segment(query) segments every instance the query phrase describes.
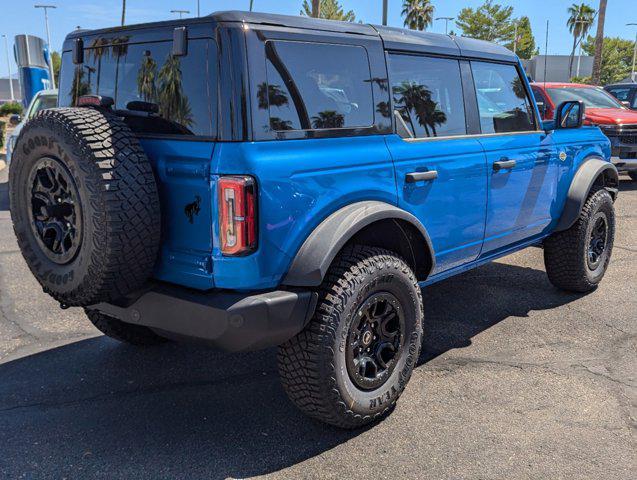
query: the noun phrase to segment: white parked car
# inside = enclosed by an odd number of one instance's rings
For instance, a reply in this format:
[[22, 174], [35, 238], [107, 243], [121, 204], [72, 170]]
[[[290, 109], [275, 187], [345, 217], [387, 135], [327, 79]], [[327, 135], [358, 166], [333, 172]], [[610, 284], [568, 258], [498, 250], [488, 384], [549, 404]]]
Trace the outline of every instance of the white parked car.
[[10, 118], [10, 123], [16, 126], [12, 133], [6, 137], [6, 162], [8, 166], [10, 164], [12, 152], [17, 138], [23, 125], [38, 112], [45, 109], [57, 107], [58, 101], [58, 89], [54, 90], [43, 90], [38, 92], [34, 97], [25, 112], [24, 116], [18, 115], [12, 115]]

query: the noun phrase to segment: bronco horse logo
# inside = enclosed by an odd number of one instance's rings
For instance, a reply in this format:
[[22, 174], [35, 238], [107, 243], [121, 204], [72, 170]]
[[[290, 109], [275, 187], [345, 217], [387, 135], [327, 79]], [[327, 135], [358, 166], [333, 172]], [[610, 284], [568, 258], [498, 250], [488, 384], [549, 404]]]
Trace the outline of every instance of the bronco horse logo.
[[184, 211], [189, 220], [189, 223], [194, 224], [194, 216], [198, 215], [200, 212], [201, 197], [198, 195], [195, 196], [195, 201], [186, 205]]

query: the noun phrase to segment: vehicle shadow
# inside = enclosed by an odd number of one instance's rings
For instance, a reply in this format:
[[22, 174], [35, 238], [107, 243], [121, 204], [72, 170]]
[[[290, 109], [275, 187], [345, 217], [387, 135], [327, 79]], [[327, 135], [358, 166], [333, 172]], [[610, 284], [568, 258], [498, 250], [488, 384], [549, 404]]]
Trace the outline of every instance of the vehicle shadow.
[[[169, 343], [155, 348], [137, 348], [120, 344], [104, 337], [95, 337], [0, 364], [0, 444], [3, 452], [0, 456], [0, 469], [8, 478], [27, 477], [90, 477], [101, 474], [113, 478], [241, 478], [274, 472], [320, 454], [360, 434], [365, 430], [349, 432], [325, 426], [302, 415], [289, 402], [277, 380], [275, 349], [257, 352], [229, 354], [202, 347]], [[521, 316], [533, 310], [553, 308], [578, 297], [557, 292], [548, 282], [544, 272], [496, 262], [424, 289], [426, 322], [424, 342], [420, 365], [449, 350], [469, 346], [472, 337], [512, 315]]]
[[620, 178], [619, 186], [618, 188], [620, 192], [631, 191], [637, 191], [637, 181], [634, 181], [628, 177], [624, 177]]
[[[8, 175], [8, 167], [0, 169], [0, 211], [9, 210], [9, 200]], [[5, 154], [0, 154], [0, 162], [5, 161]]]

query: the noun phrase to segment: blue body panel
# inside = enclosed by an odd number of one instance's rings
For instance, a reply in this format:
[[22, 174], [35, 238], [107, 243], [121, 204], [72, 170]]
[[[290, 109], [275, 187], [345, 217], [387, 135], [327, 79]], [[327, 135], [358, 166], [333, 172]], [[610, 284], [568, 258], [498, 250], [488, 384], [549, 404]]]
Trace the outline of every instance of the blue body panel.
[[223, 257], [219, 251], [218, 228], [214, 228], [213, 268], [216, 287], [236, 289], [264, 289], [277, 287], [301, 245], [318, 224], [336, 210], [351, 203], [364, 200], [377, 200], [396, 205], [396, 187], [392, 162], [383, 135], [347, 138], [336, 138], [239, 143], [219, 143], [215, 149], [213, 163], [213, 174], [248, 174], [257, 178], [259, 227], [258, 250], [247, 257]]
[[[211, 162], [216, 144], [209, 142], [177, 140], [141, 139], [142, 146], [152, 163], [159, 185], [162, 219], [162, 245], [159, 260], [155, 270], [155, 278], [193, 288], [202, 289], [214, 288], [212, 265], [213, 211], [214, 202], [211, 175]], [[192, 222], [186, 212], [186, 207], [192, 206]]]
[[[440, 139], [404, 140], [398, 135], [387, 136], [387, 144], [394, 160], [399, 201], [398, 205], [418, 218], [425, 227], [431, 239], [435, 253], [436, 263], [434, 274], [469, 262], [477, 258], [480, 252], [484, 235], [487, 199], [487, 168], [483, 149], [478, 139], [469, 137]], [[433, 181], [410, 183], [405, 183], [405, 175], [410, 173], [437, 170], [438, 178]]]

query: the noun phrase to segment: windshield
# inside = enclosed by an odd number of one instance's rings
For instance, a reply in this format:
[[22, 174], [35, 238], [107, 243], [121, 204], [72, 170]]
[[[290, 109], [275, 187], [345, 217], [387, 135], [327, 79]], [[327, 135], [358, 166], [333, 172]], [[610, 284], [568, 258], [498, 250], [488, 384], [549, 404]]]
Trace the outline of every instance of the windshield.
[[556, 106], [566, 101], [582, 101], [586, 108], [626, 108], [606, 92], [596, 88], [591, 87], [589, 88], [548, 88], [547, 91], [553, 102]]

